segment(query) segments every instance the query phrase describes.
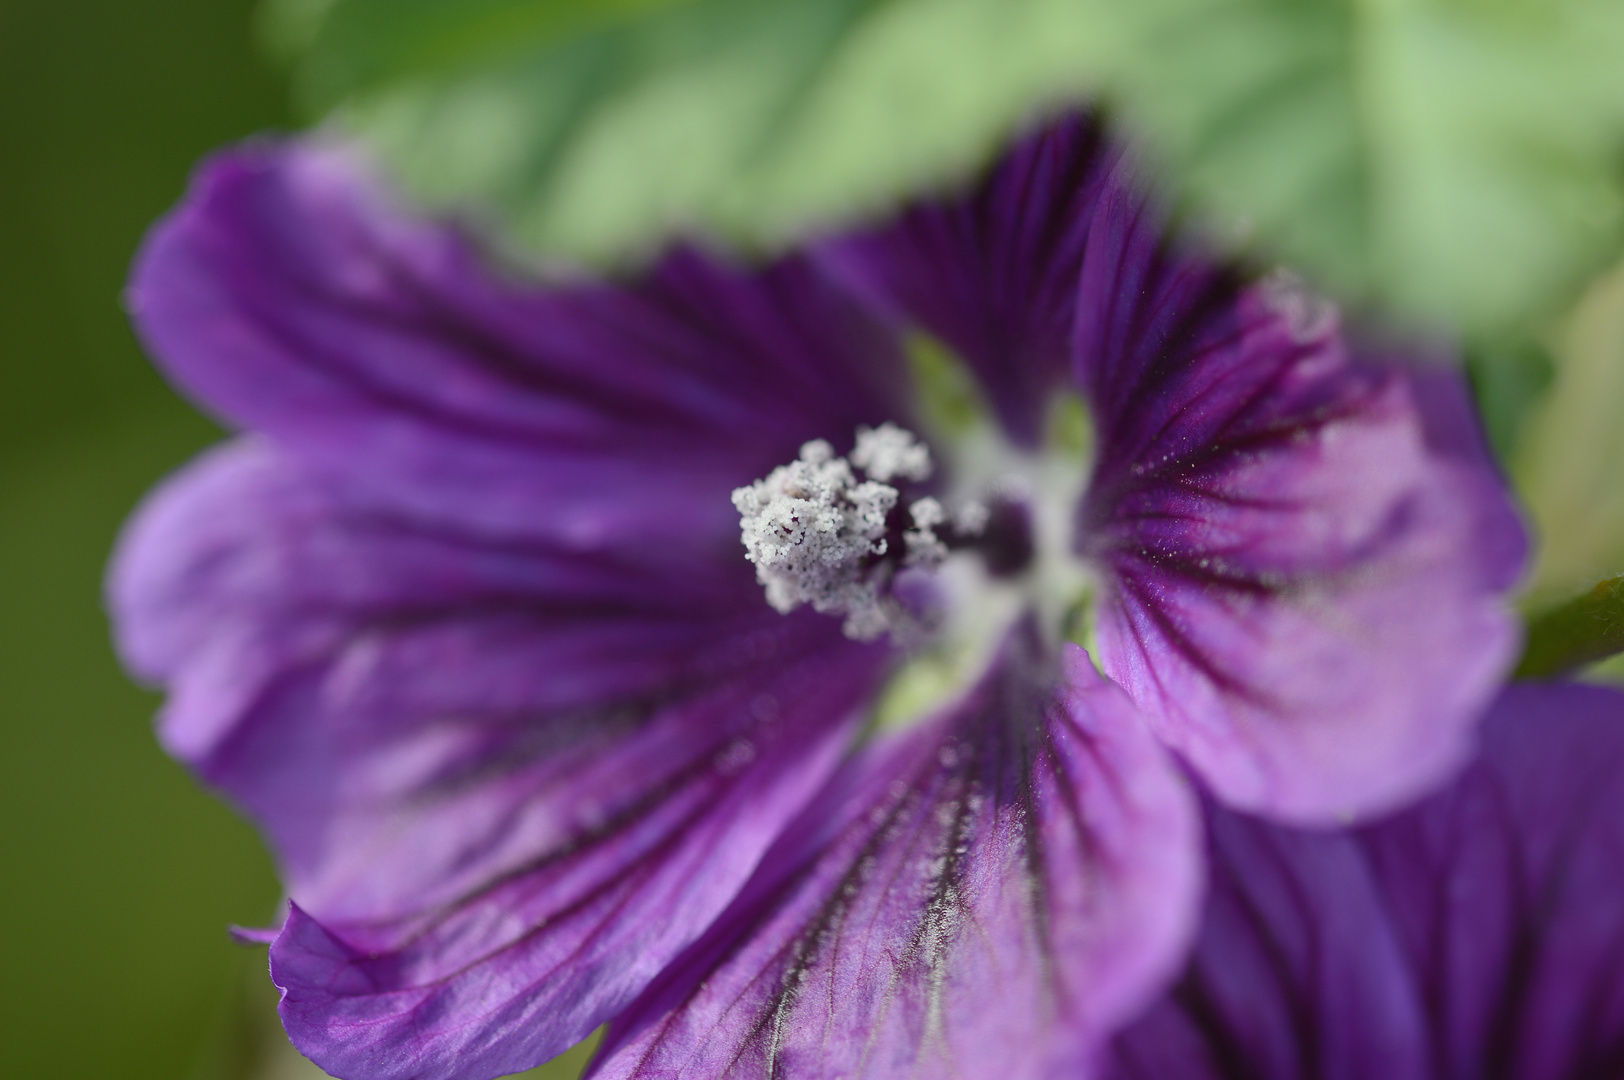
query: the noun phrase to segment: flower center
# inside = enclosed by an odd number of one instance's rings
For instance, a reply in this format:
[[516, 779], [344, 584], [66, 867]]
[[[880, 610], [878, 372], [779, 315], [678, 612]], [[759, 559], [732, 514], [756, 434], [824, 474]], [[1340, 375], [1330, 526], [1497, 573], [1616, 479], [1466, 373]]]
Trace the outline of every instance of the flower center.
[[830, 443], [820, 439], [803, 444], [798, 461], [774, 469], [768, 477], [733, 492], [733, 503], [741, 515], [743, 544], [772, 607], [786, 613], [806, 603], [820, 612], [845, 615], [844, 632], [855, 640], [872, 640], [888, 632], [901, 642], [923, 627], [925, 612], [910, 604], [897, 582], [899, 571], [942, 566], [954, 549], [969, 546], [988, 529], [989, 510], [976, 500], [963, 501], [952, 515], [933, 495], [906, 498], [904, 492], [930, 479], [935, 470], [929, 449], [910, 432], [888, 422], [877, 429], [859, 428], [850, 459], [836, 456]]
[[886, 636], [906, 654], [876, 709], [881, 724], [924, 714], [978, 678], [1018, 619], [1032, 619], [1051, 646], [1078, 634], [1090, 585], [1089, 574], [1074, 554], [1073, 519], [1086, 476], [1086, 457], [1075, 439], [1036, 453], [1011, 446], [994, 423], [976, 423], [953, 438], [939, 438], [945, 476], [938, 476], [936, 456], [912, 432], [888, 422], [875, 429], [859, 428], [851, 454], [841, 458], [822, 438], [803, 445], [799, 459], [734, 492], [745, 550], [772, 607], [786, 613], [804, 605], [842, 618], [846, 635], [864, 642]]

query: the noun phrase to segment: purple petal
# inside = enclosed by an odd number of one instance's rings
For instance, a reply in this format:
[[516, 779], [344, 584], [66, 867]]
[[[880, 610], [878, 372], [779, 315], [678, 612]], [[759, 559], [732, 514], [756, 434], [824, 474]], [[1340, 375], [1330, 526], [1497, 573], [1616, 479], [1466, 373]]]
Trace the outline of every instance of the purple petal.
[[1120, 150], [1107, 140], [1102, 123], [1095, 117], [1071, 117], [1051, 125], [1016, 145], [974, 190], [959, 198], [919, 203], [882, 227], [829, 243], [820, 253], [844, 280], [892, 311], [893, 316], [926, 329], [966, 359], [1014, 442], [1031, 448], [1041, 443], [1053, 393], [1066, 384], [1069, 366], [1078, 274], [1093, 212], [1102, 192], [1120, 182]]
[[111, 594], [131, 663], [172, 688], [162, 727], [166, 744], [265, 825], [282, 863], [284, 882], [298, 907], [272, 953], [288, 1026], [299, 1046], [331, 1071], [348, 1076], [494, 1076], [538, 1063], [576, 1042], [622, 1006], [727, 904], [776, 834], [833, 771], [874, 688], [886, 652], [846, 641], [835, 622], [811, 614], [786, 618], [765, 607], [743, 563], [646, 566], [526, 541], [495, 541], [367, 502], [365, 484], [315, 470], [259, 440], [218, 449], [161, 489], [132, 524], [116, 564]]
[[506, 534], [549, 537], [579, 547], [737, 537], [727, 492], [789, 459], [806, 438], [850, 439], [858, 424], [906, 420], [906, 370], [890, 337], [803, 262], [788, 260], [755, 275], [740, 275], [692, 251], [677, 251], [636, 284], [532, 287], [501, 279], [486, 268], [457, 232], [400, 217], [343, 151], [298, 143], [257, 143], [222, 154], [201, 169], [185, 201], [149, 237], [133, 275], [128, 302], [144, 341], [172, 379], [232, 424], [260, 431], [309, 461], [366, 477], [378, 493], [417, 513]]
[[1077, 1076], [1102, 1038], [1143, 1004], [1183, 953], [1198, 877], [1196, 821], [1188, 791], [1118, 689], [1097, 676], [1080, 650], [1071, 649], [1059, 698], [1052, 699], [1018, 640], [994, 674], [947, 714], [870, 750], [853, 762], [768, 855], [756, 877], [717, 926], [610, 1029], [594, 1077], [842, 1076]]
[[1510, 688], [1485, 721], [1482, 754], [1451, 787], [1414, 808], [1368, 828], [1332, 833], [1299, 833], [1214, 808], [1211, 818], [1213, 889], [1193, 961], [1177, 988], [1115, 1042], [1113, 1075], [1118, 1080], [1295, 1080], [1375, 1077], [1424, 1080], [1576, 1080], [1624, 1073], [1624, 802], [1624, 694], [1594, 687], [1530, 685]]
[[[424, 883], [433, 897], [445, 879], [446, 848], [468, 848], [489, 874], [492, 846], [525, 858], [470, 892], [393, 920], [315, 919], [296, 906], [271, 950], [272, 978], [283, 991], [282, 1018], [295, 1045], [330, 1073], [349, 1078], [441, 1077], [480, 1080], [532, 1067], [565, 1050], [619, 1011], [723, 910], [784, 824], [831, 773], [852, 732], [866, 689], [845, 667], [821, 657], [779, 667], [658, 707], [634, 729], [578, 736], [584, 747], [511, 759], [483, 757], [475, 774], [429, 776], [395, 799], [396, 829], [410, 834], [385, 866], [353, 836], [344, 838], [345, 853], [372, 862], [356, 885], [397, 889], [414, 852], [439, 865]], [[350, 763], [361, 784], [374, 786], [426, 748], [409, 744], [401, 754]], [[369, 838], [386, 845], [395, 839], [381, 824]]]
[[321, 918], [385, 917], [445, 902], [564, 842], [581, 820], [611, 817], [667, 773], [673, 778], [791, 708], [785, 696], [798, 668], [811, 665], [835, 684], [807, 699], [819, 737], [841, 730], [843, 715], [870, 685], [881, 654], [846, 642], [830, 619], [781, 616], [765, 607], [744, 563], [647, 566], [509, 541], [499, 543], [370, 506], [352, 482], [317, 473], [263, 443], [251, 441], [218, 449], [159, 490], [130, 526], [116, 562], [111, 591], [124, 651], [134, 668], [170, 686], [161, 732], [168, 748], [264, 822], [279, 850], [290, 895]]
[[1523, 563], [1524, 537], [1500, 479], [1449, 406], [1448, 373], [1353, 358], [1332, 311], [1278, 278], [1246, 285], [1229, 272], [1166, 248], [1157, 216], [1145, 202], [1113, 193], [1097, 211], [1082, 275], [1077, 333], [1078, 377], [1095, 408], [1099, 459], [1079, 524], [1080, 546], [1110, 570], [1098, 631], [1102, 665], [1133, 694], [1157, 732], [1191, 762], [1226, 802], [1299, 820], [1320, 821], [1395, 805], [1443, 776], [1467, 751], [1472, 723], [1515, 653], [1518, 630], [1502, 599]]

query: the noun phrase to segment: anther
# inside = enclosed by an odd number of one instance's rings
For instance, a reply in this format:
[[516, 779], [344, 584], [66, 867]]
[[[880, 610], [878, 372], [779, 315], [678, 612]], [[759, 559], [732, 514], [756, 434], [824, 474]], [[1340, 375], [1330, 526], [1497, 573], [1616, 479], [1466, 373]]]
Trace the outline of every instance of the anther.
[[936, 498], [924, 497], [912, 504], [909, 511], [914, 526], [903, 534], [906, 550], [905, 565], [933, 567], [945, 561], [949, 553], [949, 548], [935, 532], [935, 527], [947, 522], [949, 516]]
[[950, 548], [936, 530], [950, 519], [938, 500], [924, 496], [907, 506], [911, 529], [892, 519], [902, 493], [887, 481], [923, 481], [934, 471], [928, 448], [907, 431], [889, 422], [875, 429], [859, 428], [850, 461], [835, 455], [830, 443], [817, 439], [803, 445], [798, 461], [774, 469], [766, 478], [732, 492], [732, 502], [741, 515], [741, 537], [771, 607], [785, 613], [807, 603], [820, 612], [845, 615], [844, 632], [857, 640], [871, 640], [911, 622], [911, 617], [889, 593], [890, 580], [900, 566], [933, 567], [946, 560]]
[[855, 447], [850, 456], [851, 464], [861, 469], [872, 479], [886, 483], [896, 477], [914, 481], [923, 481], [929, 478], [934, 468], [928, 447], [917, 440], [912, 433], [890, 422], [885, 422], [877, 429], [858, 427]]

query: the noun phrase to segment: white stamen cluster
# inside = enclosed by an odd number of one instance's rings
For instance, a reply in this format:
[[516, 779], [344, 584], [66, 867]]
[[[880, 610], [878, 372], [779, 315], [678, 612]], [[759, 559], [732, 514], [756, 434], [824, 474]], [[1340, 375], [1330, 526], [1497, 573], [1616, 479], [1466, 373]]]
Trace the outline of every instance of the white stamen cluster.
[[936, 534], [935, 527], [949, 520], [946, 511], [934, 497], [924, 497], [913, 503], [909, 509], [914, 528], [903, 533], [907, 550], [904, 565], [932, 567], [939, 565], [946, 560], [949, 553], [947, 546]]
[[855, 447], [850, 456], [851, 463], [876, 481], [887, 482], [898, 476], [914, 481], [928, 480], [934, 469], [928, 446], [919, 442], [912, 433], [890, 422], [885, 422], [877, 429], [858, 427]]
[[[741, 515], [741, 538], [771, 607], [783, 613], [809, 603], [819, 612], [845, 614], [844, 633], [857, 640], [873, 640], [907, 619], [885, 590], [888, 575], [873, 573], [873, 557], [888, 554], [886, 518], [898, 503], [901, 493], [885, 481], [898, 477], [916, 481], [927, 479], [933, 471], [928, 449], [909, 432], [888, 422], [877, 429], [860, 428], [850, 461], [836, 456], [828, 441], [816, 440], [803, 444], [798, 461], [776, 468], [764, 479], [732, 492], [732, 502]], [[904, 532], [906, 565], [934, 566], [945, 560], [948, 550], [933, 529], [948, 518], [940, 504], [927, 496], [909, 507], [915, 528]], [[859, 481], [854, 465], [868, 476]]]

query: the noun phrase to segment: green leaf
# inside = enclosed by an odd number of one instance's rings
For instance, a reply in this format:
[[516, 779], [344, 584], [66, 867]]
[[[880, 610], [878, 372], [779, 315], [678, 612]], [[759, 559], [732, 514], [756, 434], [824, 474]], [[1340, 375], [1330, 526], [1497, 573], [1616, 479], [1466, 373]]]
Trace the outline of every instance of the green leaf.
[[1087, 15], [1096, 0], [654, 0], [566, 4], [527, 0], [335, 0], [300, 73], [308, 95], [319, 107], [340, 101], [339, 117], [381, 149], [414, 194], [434, 204], [493, 206], [519, 243], [552, 254], [602, 261], [640, 252], [672, 229], [700, 229], [748, 244], [780, 243], [803, 227], [880, 209], [903, 192], [953, 179], [985, 161], [1002, 141], [1049, 103], [1080, 97], [1109, 44]]
[[[1377, 302], [1487, 336], [1526, 326], [1561, 300], [1617, 246], [1624, 224], [1624, 4], [1614, 0], [561, 0], [332, 0], [300, 72], [307, 94], [379, 146], [419, 198], [492, 210], [522, 244], [551, 254], [603, 260], [642, 252], [672, 229], [709, 231], [743, 243], [772, 245], [805, 230], [876, 212], [904, 193], [948, 182], [979, 166], [1012, 131], [1059, 103], [1105, 94], [1218, 233], [1294, 263], [1354, 303]], [[278, 6], [311, 6], [324, 0], [278, 0]]]
[[263, 47], [277, 60], [285, 64], [291, 63], [312, 48], [317, 40], [336, 0], [276, 0], [259, 6], [255, 22], [255, 31]]
[[690, 2], [685, 0], [378, 0], [349, 0], [339, 3], [317, 42], [307, 93], [336, 105], [342, 94], [399, 77], [520, 58], [570, 39], [617, 28]]
[[1624, 572], [1624, 378], [1624, 267], [1624, 263], [1594, 283], [1551, 337], [1554, 378], [1551, 389], [1529, 417], [1512, 462], [1512, 473], [1526, 502], [1540, 540], [1538, 564], [1532, 590], [1536, 600], [1567, 596], [1599, 580]]
[[1467, 351], [1466, 366], [1480, 414], [1497, 457], [1502, 463], [1513, 461], [1529, 418], [1550, 389], [1555, 378], [1555, 366], [1548, 352], [1538, 340], [1512, 338], [1479, 344]]
[[1491, 333], [1527, 321], [1566, 297], [1617, 246], [1624, 209], [1619, 153], [1624, 138], [1624, 4], [1609, 0], [1136, 0], [1136, 49], [1115, 81], [1184, 184], [1227, 231], [1258, 239], [1353, 299], [1385, 302], [1407, 313]]
[[1564, 675], [1624, 651], [1624, 576], [1599, 583], [1582, 595], [1543, 613], [1529, 622], [1527, 648], [1516, 672], [1519, 678], [1546, 678]]

